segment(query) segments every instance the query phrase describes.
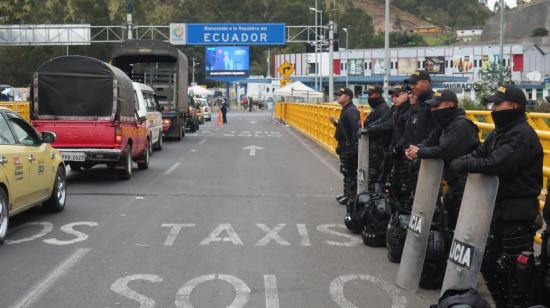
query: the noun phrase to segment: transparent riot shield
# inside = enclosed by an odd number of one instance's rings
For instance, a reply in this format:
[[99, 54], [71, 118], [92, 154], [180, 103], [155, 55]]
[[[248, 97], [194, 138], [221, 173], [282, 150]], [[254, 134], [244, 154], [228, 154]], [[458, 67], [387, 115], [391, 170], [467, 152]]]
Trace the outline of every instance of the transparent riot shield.
[[368, 191], [369, 163], [369, 138], [368, 134], [361, 133], [358, 144], [358, 159], [357, 182], [357, 195], [362, 193]]
[[450, 288], [459, 288], [463, 289], [476, 288], [478, 275], [480, 271], [487, 239], [489, 231], [499, 184], [498, 177], [479, 174], [469, 174], [466, 184], [452, 244], [449, 256], [441, 294]]
[[418, 288], [430, 233], [431, 225], [436, 206], [443, 173], [444, 164], [442, 160], [438, 159], [422, 159], [420, 167], [411, 216], [402, 257], [397, 277], [397, 285], [410, 292], [415, 292]]

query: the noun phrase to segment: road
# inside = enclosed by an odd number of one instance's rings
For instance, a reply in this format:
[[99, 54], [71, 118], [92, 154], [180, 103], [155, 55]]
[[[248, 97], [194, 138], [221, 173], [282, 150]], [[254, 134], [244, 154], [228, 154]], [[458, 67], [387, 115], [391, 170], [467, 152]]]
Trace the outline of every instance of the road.
[[438, 292], [421, 290], [413, 295], [394, 286], [398, 266], [387, 261], [386, 250], [365, 247], [359, 236], [349, 234], [343, 224], [345, 209], [334, 201], [334, 196], [340, 192], [341, 182], [336, 159], [288, 127], [273, 123], [269, 113], [230, 113], [227, 125], [218, 129], [213, 122], [203, 125], [197, 134], [189, 134], [179, 143], [165, 143], [164, 151], [154, 153], [149, 171], [136, 171], [131, 181], [118, 181], [103, 167], [77, 173], [71, 171], [68, 176], [69, 196], [66, 211], [52, 215], [38, 208], [13, 218], [7, 243], [0, 248], [0, 307], [357, 307], [425, 307], [436, 302]]

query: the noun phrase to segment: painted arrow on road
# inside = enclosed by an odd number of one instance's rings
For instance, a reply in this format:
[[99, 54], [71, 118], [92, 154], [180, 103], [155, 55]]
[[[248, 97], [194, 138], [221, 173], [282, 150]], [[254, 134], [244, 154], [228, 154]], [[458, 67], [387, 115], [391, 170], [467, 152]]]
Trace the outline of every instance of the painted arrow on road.
[[264, 150], [264, 148], [258, 146], [252, 145], [250, 146], [241, 148], [244, 150], [249, 150], [249, 155], [252, 156], [256, 156], [256, 151], [259, 150]]

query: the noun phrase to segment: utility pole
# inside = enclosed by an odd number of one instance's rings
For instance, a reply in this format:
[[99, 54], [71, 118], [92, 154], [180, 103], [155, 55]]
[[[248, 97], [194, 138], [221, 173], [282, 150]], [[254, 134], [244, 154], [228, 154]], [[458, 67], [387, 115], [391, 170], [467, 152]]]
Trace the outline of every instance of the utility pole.
[[383, 87], [384, 91], [384, 95], [387, 99], [388, 95], [389, 86], [390, 68], [390, 55], [389, 44], [390, 22], [390, 0], [386, 0], [385, 3], [385, 58], [384, 63], [385, 67], [384, 78], [384, 85]]
[[324, 93], [323, 86], [323, 72], [322, 68], [323, 56], [323, 44], [325, 40], [324, 36], [323, 17], [323, 10], [319, 10], [320, 18], [321, 39], [321, 45], [319, 65], [319, 80], [320, 90], [323, 94]]
[[341, 29], [346, 33], [346, 57], [347, 55], [346, 64], [346, 88], [350, 87], [349, 86], [349, 28], [346, 27]]
[[129, 40], [133, 39], [133, 0], [128, 0], [127, 3], [127, 39]]
[[271, 77], [271, 56], [270, 49], [268, 49], [267, 66], [267, 77]]
[[500, 10], [500, 46], [499, 67], [499, 85], [503, 83], [504, 57], [504, 15], [505, 5], [504, 0], [500, 0], [499, 2]]
[[329, 102], [332, 102], [334, 99], [334, 66], [333, 68], [334, 62], [334, 31], [334, 23], [333, 21], [329, 21], [329, 92], [328, 96], [329, 98]]
[[317, 81], [318, 73], [318, 39], [319, 35], [318, 30], [319, 32], [318, 23], [318, 0], [315, 0], [315, 8], [311, 8], [309, 9], [315, 13], [315, 65], [315, 70], [314, 75], [315, 85], [315, 89], [318, 90], [318, 79]]
[[196, 61], [195, 63], [196, 58], [194, 56], [192, 59], [192, 85], [196, 84], [195, 83], [195, 71]]

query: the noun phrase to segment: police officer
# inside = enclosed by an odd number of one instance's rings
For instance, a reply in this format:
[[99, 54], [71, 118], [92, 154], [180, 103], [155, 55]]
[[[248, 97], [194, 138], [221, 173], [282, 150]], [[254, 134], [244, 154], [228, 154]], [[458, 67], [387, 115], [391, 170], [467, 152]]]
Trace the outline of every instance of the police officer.
[[383, 91], [381, 87], [377, 86], [369, 88], [367, 92], [368, 94], [368, 103], [371, 108], [371, 111], [365, 120], [364, 125], [363, 134], [369, 134], [369, 186], [373, 186], [375, 183], [380, 184], [385, 184], [382, 178], [383, 177], [385, 161], [385, 148], [387, 145], [385, 141], [380, 134], [370, 134], [369, 131], [372, 125], [383, 120], [390, 111], [390, 109], [387, 105], [382, 95]]
[[519, 87], [512, 85], [503, 85], [492, 95], [484, 98], [492, 104], [492, 117], [496, 128], [474, 152], [453, 161], [450, 166], [451, 172], [459, 174], [463, 172], [491, 174], [499, 176], [499, 186], [482, 271], [488, 286], [498, 307], [527, 307], [529, 290], [521, 290], [518, 284], [516, 258], [524, 251], [533, 251], [534, 223], [538, 214], [539, 204], [538, 199], [542, 186], [543, 149], [536, 133], [528, 123], [525, 112], [527, 101], [524, 93]]
[[414, 127], [412, 140], [408, 140], [414, 144], [418, 144], [422, 141], [427, 138], [435, 126], [431, 113], [431, 106], [425, 103], [427, 101], [433, 98], [434, 93], [432, 89], [430, 74], [424, 70], [419, 70], [412, 74], [409, 78], [405, 80], [405, 83], [409, 85], [413, 93], [416, 97], [417, 102], [416, 105], [417, 113], [416, 117], [410, 120], [414, 122]]
[[435, 93], [433, 98], [425, 103], [431, 107], [431, 114], [436, 126], [428, 138], [418, 145], [411, 145], [406, 151], [407, 158], [411, 160], [419, 159], [442, 159], [445, 165], [443, 179], [447, 182], [448, 188], [443, 198], [443, 205], [445, 210], [440, 209], [434, 219], [427, 249], [425, 262], [420, 281], [421, 288], [432, 289], [441, 287], [445, 271], [449, 243], [452, 237], [459, 211], [466, 180], [466, 173], [454, 174], [449, 171], [449, 164], [454, 159], [470, 153], [479, 145], [478, 130], [474, 123], [465, 117], [465, 111], [458, 108], [458, 99], [455, 92], [448, 90]]
[[[403, 86], [396, 86], [389, 90], [389, 91], [393, 104], [389, 111], [379, 120], [369, 125], [367, 131], [370, 137], [374, 139], [377, 138], [384, 148], [384, 158], [385, 156], [384, 172], [380, 183], [384, 183], [391, 181], [390, 176], [393, 169], [394, 161], [403, 159], [403, 155], [395, 155], [393, 150], [397, 145], [403, 133], [406, 119], [404, 115], [410, 107], [407, 92]], [[391, 182], [387, 184], [391, 187]], [[401, 149], [399, 153], [403, 152]]]
[[360, 115], [359, 111], [352, 102], [353, 96], [353, 92], [347, 88], [342, 88], [336, 93], [337, 97], [337, 101], [342, 107], [339, 120], [337, 120], [333, 117], [329, 115], [329, 119], [336, 128], [335, 137], [338, 143], [336, 151], [340, 158], [341, 166], [341, 172], [344, 177], [344, 184], [343, 195], [336, 197], [337, 201], [343, 205], [352, 200], [356, 196], [358, 157], [357, 138], [360, 125]]
[[466, 173], [456, 174], [451, 173], [449, 169], [449, 165], [452, 160], [459, 157], [470, 153], [479, 146], [478, 129], [473, 122], [466, 118], [464, 110], [458, 108], [458, 99], [455, 93], [450, 90], [444, 90], [435, 93], [433, 98], [425, 103], [431, 107], [431, 113], [436, 126], [428, 138], [418, 145], [411, 145], [406, 152], [407, 157], [411, 160], [418, 158], [423, 159], [442, 159], [445, 165], [443, 178], [447, 183], [448, 189], [443, 198], [443, 204], [449, 213], [448, 226], [450, 230], [454, 230], [458, 216], [459, 209], [467, 176]]

